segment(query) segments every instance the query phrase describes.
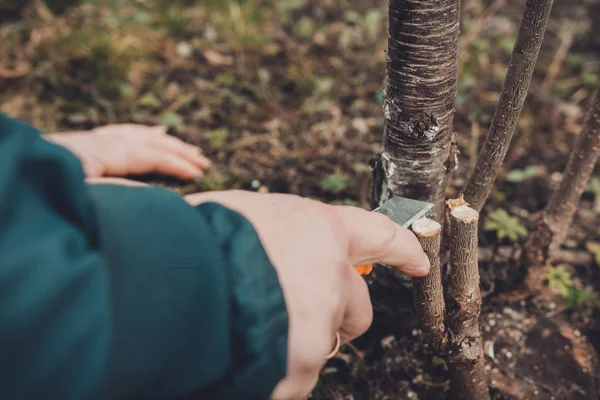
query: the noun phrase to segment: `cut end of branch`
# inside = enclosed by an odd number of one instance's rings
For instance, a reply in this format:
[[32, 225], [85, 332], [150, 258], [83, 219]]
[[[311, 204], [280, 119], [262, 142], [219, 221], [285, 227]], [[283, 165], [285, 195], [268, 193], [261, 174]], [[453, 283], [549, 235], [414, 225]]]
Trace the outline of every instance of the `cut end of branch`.
[[469, 206], [469, 204], [464, 200], [464, 196], [462, 193], [459, 198], [454, 199], [450, 199], [446, 201], [447, 206], [449, 207], [451, 211], [455, 208], [457, 207], [464, 206]]
[[441, 229], [441, 225], [437, 222], [428, 218], [424, 217], [417, 220], [412, 224], [411, 229], [417, 236], [422, 237], [432, 237], [440, 233]]
[[471, 224], [477, 222], [479, 218], [479, 214], [476, 210], [465, 205], [461, 205], [451, 209], [451, 215], [456, 219], [462, 222]]

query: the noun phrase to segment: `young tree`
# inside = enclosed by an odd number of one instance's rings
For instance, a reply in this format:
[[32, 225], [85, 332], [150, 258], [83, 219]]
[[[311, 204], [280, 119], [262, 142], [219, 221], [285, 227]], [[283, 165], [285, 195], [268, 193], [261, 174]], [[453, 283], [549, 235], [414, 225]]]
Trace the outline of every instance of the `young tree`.
[[597, 88], [592, 100], [592, 105], [588, 112], [582, 129], [571, 153], [560, 184], [551, 196], [545, 208], [539, 217], [536, 228], [531, 232], [525, 245], [524, 254], [526, 263], [534, 267], [543, 267], [550, 261], [553, 253], [565, 239], [568, 228], [578, 207], [579, 201], [593, 171], [599, 155], [600, 145], [600, 87]]
[[481, 210], [494, 185], [495, 181], [504, 161], [522, 109], [528, 90], [535, 65], [543, 39], [552, 6], [554, 0], [527, 0], [505, 80], [503, 86], [498, 104], [488, 133], [482, 147], [473, 172], [468, 181], [464, 190], [464, 198], [477, 212]]
[[454, 133], [452, 129], [457, 77], [460, 0], [442, 0], [426, 1], [390, 0], [386, 82], [383, 103], [385, 123], [382, 149], [373, 162], [373, 207], [378, 206], [393, 195], [397, 195], [435, 203], [434, 215], [439, 219], [443, 210], [444, 191], [450, 174], [455, 168]]

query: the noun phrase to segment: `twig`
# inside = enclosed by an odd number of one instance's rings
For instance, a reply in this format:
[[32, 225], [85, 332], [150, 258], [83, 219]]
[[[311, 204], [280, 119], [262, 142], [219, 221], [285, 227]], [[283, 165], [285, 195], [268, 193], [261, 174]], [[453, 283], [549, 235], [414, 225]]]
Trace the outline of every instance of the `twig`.
[[469, 170], [472, 171], [476, 165], [477, 159], [477, 152], [479, 143], [480, 127], [479, 123], [473, 119], [471, 122], [471, 135], [469, 147]]
[[[496, 252], [491, 248], [479, 248], [479, 262], [490, 262], [493, 260], [496, 264], [516, 261], [519, 256], [519, 247], [512, 245], [514, 246], [500, 246]], [[594, 261], [593, 255], [584, 250], [569, 250], [557, 249], [553, 254], [553, 262], [560, 264], [567, 264], [578, 267], [592, 265]]]
[[465, 198], [475, 210], [480, 211], [488, 196], [501, 169], [519, 118], [530, 83], [534, 68], [537, 59], [552, 6], [554, 0], [527, 0], [524, 12], [497, 108], [474, 170], [465, 188], [464, 193]]
[[466, 52], [470, 44], [478, 37], [482, 30], [484, 25], [488, 20], [492, 16], [506, 4], [506, 0], [494, 0], [475, 20], [471, 28], [459, 43], [459, 48], [458, 52], [459, 56], [459, 71], [462, 71], [464, 63], [467, 57], [465, 57]]
[[572, 23], [569, 22], [561, 27], [560, 32], [561, 42], [552, 60], [540, 90], [542, 96], [548, 95], [561, 69], [563, 63], [573, 42], [574, 34]]

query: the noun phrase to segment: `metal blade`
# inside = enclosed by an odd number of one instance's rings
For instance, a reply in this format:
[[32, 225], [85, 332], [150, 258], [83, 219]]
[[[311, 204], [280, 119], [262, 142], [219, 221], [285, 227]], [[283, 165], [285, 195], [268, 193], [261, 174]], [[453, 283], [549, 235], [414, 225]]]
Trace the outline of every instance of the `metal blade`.
[[379, 207], [373, 211], [386, 215], [396, 223], [406, 228], [408, 228], [414, 221], [423, 216], [435, 206], [431, 203], [406, 198], [398, 196], [394, 196]]
[[[391, 220], [407, 229], [414, 221], [415, 221], [424, 215], [434, 207], [434, 204], [426, 202], [396, 196], [393, 197], [377, 208], [374, 211], [388, 216]], [[373, 265], [370, 264], [365, 266], [357, 266], [357, 271], [362, 274], [369, 274]], [[366, 268], [366, 272], [362, 270]], [[402, 278], [401, 279], [406, 280], [406, 278]], [[379, 264], [385, 266], [385, 264]]]

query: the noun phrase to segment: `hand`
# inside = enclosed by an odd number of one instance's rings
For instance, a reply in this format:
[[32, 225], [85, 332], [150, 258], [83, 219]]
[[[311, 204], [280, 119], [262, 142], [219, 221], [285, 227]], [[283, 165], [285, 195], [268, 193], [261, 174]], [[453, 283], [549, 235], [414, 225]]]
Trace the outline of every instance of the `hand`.
[[87, 178], [96, 178], [106, 176], [123, 176], [137, 174], [160, 173], [187, 180], [202, 176], [204, 170], [210, 166], [210, 161], [202, 155], [197, 147], [186, 143], [172, 136], [166, 134], [166, 128], [161, 126], [151, 127], [134, 124], [120, 124], [101, 127], [88, 132], [75, 132], [50, 134], [44, 135], [46, 139], [68, 149], [81, 160]]
[[274, 390], [272, 400], [304, 399], [315, 386], [326, 356], [333, 349], [336, 331], [340, 333], [343, 344], [363, 334], [371, 324], [373, 313], [367, 286], [363, 278], [354, 270], [353, 266], [377, 262], [393, 265], [408, 275], [423, 276], [429, 272], [429, 262], [415, 236], [408, 230], [394, 223], [386, 216], [353, 207], [330, 205], [292, 195], [276, 194], [262, 194], [238, 191], [196, 193], [185, 197], [190, 204], [195, 205], [206, 202], [217, 202], [244, 215], [254, 226], [269, 257], [277, 272], [286, 303], [289, 317], [288, 361], [287, 374]]
[[85, 179], [87, 184], [100, 184], [119, 185], [123, 186], [144, 187], [148, 187], [149, 185], [145, 183], [137, 181], [127, 179], [123, 178], [101, 177], [90, 177]]

